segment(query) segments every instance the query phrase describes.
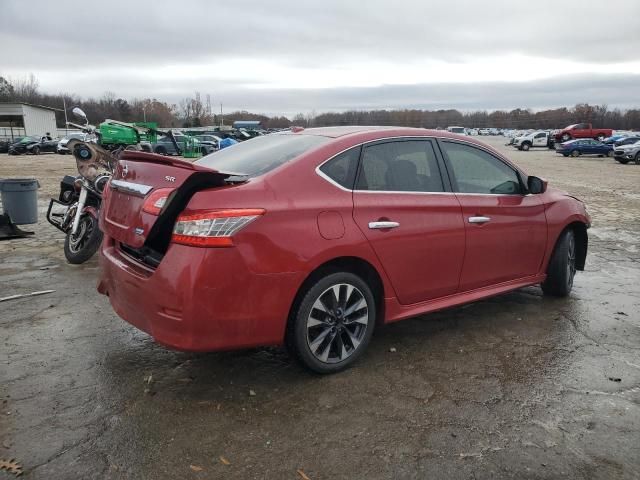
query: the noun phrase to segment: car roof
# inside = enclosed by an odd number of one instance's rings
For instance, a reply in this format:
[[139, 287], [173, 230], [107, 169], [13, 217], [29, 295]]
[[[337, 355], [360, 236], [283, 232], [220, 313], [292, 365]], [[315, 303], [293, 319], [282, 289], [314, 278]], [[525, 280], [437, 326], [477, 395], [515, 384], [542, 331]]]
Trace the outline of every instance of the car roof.
[[[435, 130], [420, 128], [389, 126], [339, 126], [337, 127], [325, 127], [301, 129], [290, 132], [282, 132], [279, 134], [310, 135], [324, 136], [331, 138], [349, 137], [380, 138], [410, 136], [424, 136], [445, 138], [460, 139], [468, 142], [473, 140], [466, 136], [460, 135], [443, 130]], [[473, 143], [477, 143], [483, 145], [481, 142], [473, 141]]]

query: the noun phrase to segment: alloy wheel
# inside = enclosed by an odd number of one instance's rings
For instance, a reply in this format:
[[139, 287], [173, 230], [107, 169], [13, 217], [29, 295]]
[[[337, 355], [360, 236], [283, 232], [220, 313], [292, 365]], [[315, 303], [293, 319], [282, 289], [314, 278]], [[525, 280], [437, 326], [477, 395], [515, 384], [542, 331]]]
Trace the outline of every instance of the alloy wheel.
[[327, 288], [315, 301], [307, 318], [306, 331], [307, 344], [312, 355], [318, 360], [324, 363], [337, 363], [346, 360], [357, 350], [364, 338], [369, 326], [369, 306], [363, 293], [356, 286], [346, 283], [340, 283]]

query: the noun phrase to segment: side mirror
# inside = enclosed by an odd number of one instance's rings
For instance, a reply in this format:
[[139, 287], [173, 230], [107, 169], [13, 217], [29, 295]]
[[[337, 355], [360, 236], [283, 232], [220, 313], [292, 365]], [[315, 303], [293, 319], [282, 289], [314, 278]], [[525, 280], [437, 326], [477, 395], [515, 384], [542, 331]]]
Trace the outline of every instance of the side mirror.
[[73, 107], [72, 112], [75, 116], [84, 121], [85, 125], [88, 124], [88, 119], [84, 111], [78, 107]]
[[527, 180], [527, 186], [530, 194], [540, 194], [546, 192], [548, 182], [547, 181], [535, 176], [529, 176]]

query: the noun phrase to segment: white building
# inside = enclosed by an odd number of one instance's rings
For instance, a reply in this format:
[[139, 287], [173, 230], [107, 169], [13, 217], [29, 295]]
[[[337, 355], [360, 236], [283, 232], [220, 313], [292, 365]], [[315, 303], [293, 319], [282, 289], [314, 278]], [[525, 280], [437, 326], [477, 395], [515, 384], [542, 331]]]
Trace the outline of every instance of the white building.
[[23, 103], [0, 103], [0, 139], [11, 139], [20, 136], [41, 136], [48, 132], [55, 136], [57, 131], [55, 113], [56, 109]]

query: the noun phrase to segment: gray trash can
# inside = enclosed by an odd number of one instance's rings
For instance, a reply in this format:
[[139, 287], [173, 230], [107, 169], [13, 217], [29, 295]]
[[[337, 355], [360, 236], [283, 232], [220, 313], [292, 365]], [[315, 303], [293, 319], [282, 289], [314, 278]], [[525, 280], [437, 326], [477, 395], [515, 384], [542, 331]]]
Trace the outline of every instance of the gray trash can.
[[38, 219], [37, 198], [37, 190], [40, 186], [38, 179], [0, 179], [0, 192], [4, 213], [9, 215], [13, 223], [17, 225], [30, 224], [37, 223]]

